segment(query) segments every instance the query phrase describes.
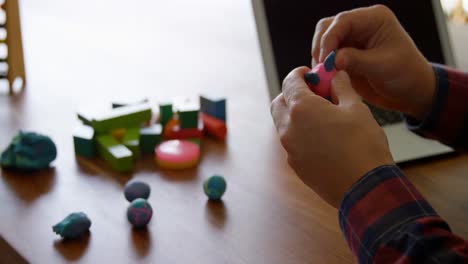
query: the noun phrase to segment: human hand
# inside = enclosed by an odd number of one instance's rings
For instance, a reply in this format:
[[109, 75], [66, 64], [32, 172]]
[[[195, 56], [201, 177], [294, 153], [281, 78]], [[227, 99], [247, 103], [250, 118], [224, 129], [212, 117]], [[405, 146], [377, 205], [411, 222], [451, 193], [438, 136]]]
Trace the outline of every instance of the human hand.
[[296, 69], [289, 74], [283, 82], [283, 92], [272, 102], [271, 111], [282, 144], [288, 154], [288, 162], [302, 181], [332, 206], [337, 207], [345, 193], [351, 186], [369, 171], [379, 166], [394, 163], [390, 153], [386, 137], [382, 129], [373, 118], [370, 111], [353, 89], [348, 75], [342, 71], [338, 73], [332, 83], [332, 99], [333, 103], [311, 92], [304, 80], [304, 76], [310, 69], [306, 67]]
[[331, 51], [338, 49], [335, 62], [338, 70], [345, 70], [350, 74], [353, 86], [362, 97], [372, 104], [386, 109], [399, 111], [421, 120], [431, 107], [435, 91], [435, 74], [432, 67], [419, 51], [412, 40], [389, 8], [379, 5], [370, 7], [356, 9], [341, 13], [333, 17], [322, 19], [317, 25], [313, 40], [312, 55], [314, 64], [322, 62]]

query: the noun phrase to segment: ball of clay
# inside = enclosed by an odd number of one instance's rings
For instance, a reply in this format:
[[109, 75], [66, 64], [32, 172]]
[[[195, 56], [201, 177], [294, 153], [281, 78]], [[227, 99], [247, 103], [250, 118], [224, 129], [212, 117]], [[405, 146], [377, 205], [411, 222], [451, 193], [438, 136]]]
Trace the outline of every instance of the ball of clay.
[[126, 199], [130, 202], [138, 198], [148, 199], [150, 195], [150, 186], [147, 184], [143, 182], [139, 181], [134, 181], [126, 184], [124, 190], [124, 194]]
[[211, 177], [207, 179], [206, 179], [203, 185], [204, 191], [210, 200], [218, 200], [222, 197], [226, 190], [226, 183], [225, 179], [221, 176], [217, 175], [215, 175]]
[[57, 149], [53, 141], [49, 137], [31, 132], [26, 132], [20, 131], [12, 140], [10, 144], [0, 157], [0, 166], [7, 168], [13, 168], [27, 170], [35, 170], [49, 167], [50, 163], [57, 157]]
[[135, 227], [140, 228], [146, 226], [151, 219], [152, 217], [153, 211], [151, 206], [146, 200], [141, 198], [136, 198], [138, 199], [133, 200], [127, 210], [127, 217], [130, 223]]
[[78, 213], [73, 213], [69, 215], [63, 220], [57, 224], [52, 227], [53, 231], [57, 234], [61, 236], [66, 239], [74, 239], [80, 237], [88, 231], [91, 225], [91, 222], [87, 215], [82, 212], [76, 212]]

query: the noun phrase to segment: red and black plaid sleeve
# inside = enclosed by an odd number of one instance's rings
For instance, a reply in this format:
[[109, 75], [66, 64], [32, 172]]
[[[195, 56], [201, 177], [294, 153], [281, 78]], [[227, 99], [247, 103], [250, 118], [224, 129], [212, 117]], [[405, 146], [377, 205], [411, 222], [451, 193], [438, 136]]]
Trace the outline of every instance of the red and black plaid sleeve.
[[439, 217], [431, 206], [416, 189], [396, 165], [378, 167], [365, 175], [360, 181], [355, 184], [345, 196], [339, 208], [339, 220], [342, 231], [350, 248], [360, 263], [468, 263], [468, 243], [461, 238], [454, 235], [445, 221]]
[[409, 129], [414, 132], [422, 136], [438, 140], [447, 145], [459, 150], [468, 150], [468, 137], [466, 136], [468, 132], [468, 74], [452, 69], [450, 69], [441, 65], [433, 64], [436, 77], [436, 94], [434, 98], [433, 106], [424, 120], [418, 121], [410, 117], [406, 116], [406, 122]]
[[[348, 191], [340, 205], [339, 214], [340, 225], [348, 245], [360, 263], [468, 263], [468, 242], [452, 233], [448, 225], [435, 211], [416, 189], [397, 166], [383, 166], [373, 170], [367, 174]], [[433, 64], [437, 83], [433, 106], [424, 120], [419, 121], [406, 116], [407, 125], [409, 129], [420, 135], [438, 140], [457, 149], [468, 150], [468, 74]]]

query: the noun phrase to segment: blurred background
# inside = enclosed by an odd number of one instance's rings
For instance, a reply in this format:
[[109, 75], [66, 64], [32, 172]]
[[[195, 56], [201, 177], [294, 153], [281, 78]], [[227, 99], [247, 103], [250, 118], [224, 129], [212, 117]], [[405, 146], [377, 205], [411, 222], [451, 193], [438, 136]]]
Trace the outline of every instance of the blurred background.
[[447, 17], [448, 28], [452, 43], [457, 67], [466, 71], [468, 70], [468, 58], [466, 50], [466, 43], [468, 43], [468, 0], [441, 0], [441, 3]]

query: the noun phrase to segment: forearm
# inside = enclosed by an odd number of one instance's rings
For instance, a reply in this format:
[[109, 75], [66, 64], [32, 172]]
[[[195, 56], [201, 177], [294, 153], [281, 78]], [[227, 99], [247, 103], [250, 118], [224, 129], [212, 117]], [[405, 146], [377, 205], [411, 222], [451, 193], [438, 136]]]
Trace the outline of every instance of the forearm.
[[431, 262], [435, 257], [442, 263], [449, 263], [453, 260], [468, 260], [468, 245], [466, 241], [453, 235], [444, 220], [440, 218], [431, 206], [408, 180], [397, 166], [382, 166], [370, 172], [357, 182], [345, 196], [341, 204], [339, 212], [340, 225], [346, 240], [351, 250], [361, 263], [376, 262], [396, 262], [406, 260], [411, 263]]
[[427, 113], [422, 121], [406, 116], [407, 125], [410, 130], [422, 136], [438, 140], [445, 144], [457, 149], [468, 150], [468, 138], [466, 135], [468, 131], [468, 74], [464, 73], [439, 65], [433, 64], [436, 78], [436, 89], [431, 109]]

